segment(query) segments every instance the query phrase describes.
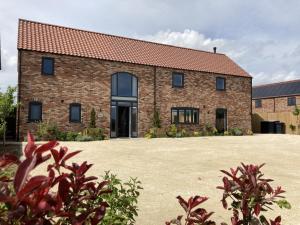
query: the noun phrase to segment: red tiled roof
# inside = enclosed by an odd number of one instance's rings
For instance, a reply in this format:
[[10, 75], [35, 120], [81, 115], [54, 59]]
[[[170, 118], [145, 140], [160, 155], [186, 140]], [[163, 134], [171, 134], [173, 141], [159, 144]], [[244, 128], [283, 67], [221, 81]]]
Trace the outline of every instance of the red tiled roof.
[[218, 54], [197, 50], [156, 43], [116, 36], [93, 32], [70, 28], [19, 19], [18, 44], [18, 49], [31, 50], [35, 51], [76, 56], [123, 62], [171, 68], [178, 69], [207, 72], [248, 77], [252, 77], [224, 54]]

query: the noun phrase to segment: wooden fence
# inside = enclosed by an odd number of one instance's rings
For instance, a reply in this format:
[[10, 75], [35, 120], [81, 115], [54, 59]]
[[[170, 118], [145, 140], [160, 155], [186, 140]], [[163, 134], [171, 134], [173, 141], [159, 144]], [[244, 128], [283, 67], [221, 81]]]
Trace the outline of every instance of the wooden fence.
[[[300, 115], [298, 119], [296, 116], [294, 116], [292, 112], [282, 112], [270, 113], [264, 112], [262, 113], [254, 113], [252, 116], [252, 129], [254, 133], [260, 133], [261, 131], [261, 121], [279, 121], [285, 123], [285, 132], [288, 134], [300, 134], [300, 125], [299, 127], [300, 121]], [[293, 131], [291, 130], [290, 126], [291, 124], [295, 126], [297, 130]]]

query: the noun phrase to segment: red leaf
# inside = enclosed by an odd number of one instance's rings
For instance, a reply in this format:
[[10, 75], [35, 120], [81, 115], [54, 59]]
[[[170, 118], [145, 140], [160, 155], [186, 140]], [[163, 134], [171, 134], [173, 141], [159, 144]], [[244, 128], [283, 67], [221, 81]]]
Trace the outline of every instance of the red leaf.
[[95, 214], [91, 221], [91, 225], [97, 225], [104, 217], [106, 211], [106, 207], [108, 207], [108, 204], [105, 202], [103, 202], [99, 208], [95, 209]]
[[206, 197], [196, 196], [194, 197], [189, 199], [188, 204], [190, 209], [192, 209], [200, 204], [204, 202], [209, 198]]
[[254, 212], [257, 217], [260, 213], [261, 209], [261, 205], [258, 203], [257, 203], [254, 208]]
[[66, 161], [72, 157], [76, 155], [82, 151], [75, 151], [73, 152], [72, 152], [66, 155], [63, 160]]
[[40, 187], [42, 187], [43, 183], [47, 182], [49, 179], [48, 177], [44, 176], [34, 176], [36, 177], [32, 177], [17, 194], [18, 198], [22, 200], [23, 199], [31, 194], [36, 189]]
[[22, 188], [26, 181], [31, 170], [35, 167], [37, 158], [36, 158], [35, 154], [34, 156], [26, 159], [20, 164], [16, 172], [16, 174], [14, 180], [14, 188], [17, 193], [21, 188]]
[[63, 179], [59, 182], [58, 191], [58, 193], [60, 197], [64, 202], [68, 196], [70, 185], [69, 181], [65, 178]]
[[26, 158], [28, 158], [32, 156], [34, 151], [36, 148], [36, 146], [34, 142], [34, 138], [32, 134], [29, 131], [27, 135], [27, 140], [28, 142], [24, 150], [24, 155], [25, 153]]
[[1, 156], [0, 161], [0, 168], [3, 167], [5, 167], [11, 164], [19, 164], [20, 162], [18, 158], [19, 157], [17, 157], [14, 155], [9, 154], [5, 154]]
[[37, 154], [41, 154], [45, 152], [46, 151], [48, 151], [52, 149], [58, 145], [58, 142], [56, 141], [50, 141], [47, 143], [42, 145], [35, 150], [36, 155]]
[[180, 204], [187, 213], [188, 210], [188, 203], [180, 196], [177, 197], [177, 198]]
[[57, 150], [53, 149], [50, 150], [54, 159], [56, 164], [58, 164], [60, 160], [59, 153]]

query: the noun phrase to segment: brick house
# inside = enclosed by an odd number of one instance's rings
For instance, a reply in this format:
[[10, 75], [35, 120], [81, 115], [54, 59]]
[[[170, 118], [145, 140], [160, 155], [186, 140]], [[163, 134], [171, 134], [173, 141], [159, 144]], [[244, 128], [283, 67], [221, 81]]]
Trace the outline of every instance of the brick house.
[[122, 37], [23, 20], [19, 20], [18, 49], [19, 76], [18, 83], [19, 89], [18, 98], [21, 103], [18, 115], [18, 132], [21, 139], [28, 130], [35, 132], [38, 120], [55, 122], [62, 130], [79, 131], [88, 126], [90, 118], [90, 112], [94, 107], [97, 117], [97, 126], [102, 127], [108, 137], [141, 137], [151, 128], [154, 111], [159, 111], [162, 127], [166, 128], [173, 123], [190, 131], [198, 130], [208, 123], [215, 126], [221, 131], [234, 127], [245, 129], [251, 129], [251, 93], [252, 77], [225, 55], [214, 52], [209, 52], [155, 43]]
[[290, 81], [267, 84], [253, 87], [252, 98], [253, 124], [253, 131], [259, 133], [260, 131], [260, 121], [280, 121], [286, 123], [286, 133], [293, 133], [289, 127], [290, 124], [297, 124], [297, 119], [292, 113], [294, 110], [296, 105], [300, 105], [300, 80], [294, 80]]

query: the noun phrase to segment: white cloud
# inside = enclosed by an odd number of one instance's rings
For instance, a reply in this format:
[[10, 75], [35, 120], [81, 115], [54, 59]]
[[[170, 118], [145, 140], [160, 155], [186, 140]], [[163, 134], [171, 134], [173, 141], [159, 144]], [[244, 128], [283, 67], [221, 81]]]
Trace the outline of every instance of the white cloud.
[[292, 42], [286, 41], [282, 42], [276, 41], [266, 38], [249, 39], [249, 38], [232, 39], [216, 38], [215, 39], [207, 37], [203, 34], [191, 29], [187, 29], [181, 32], [168, 30], [164, 31], [160, 31], [153, 35], [139, 36], [139, 38], [161, 43], [210, 51], [216, 46], [218, 51], [226, 54], [241, 66], [254, 77], [253, 83], [256, 84], [268, 83], [300, 78], [300, 45], [295, 47]]

